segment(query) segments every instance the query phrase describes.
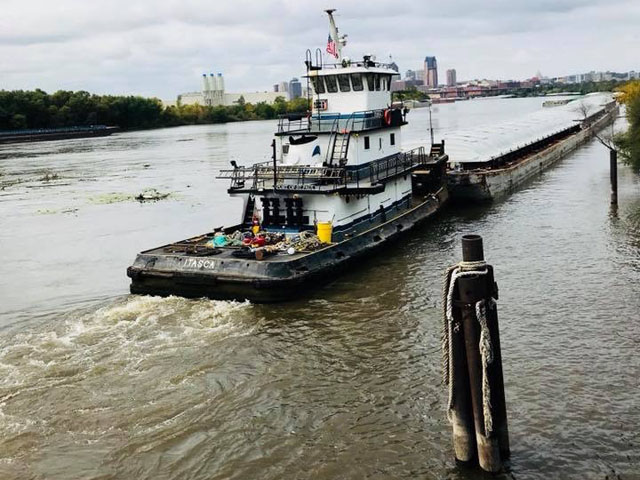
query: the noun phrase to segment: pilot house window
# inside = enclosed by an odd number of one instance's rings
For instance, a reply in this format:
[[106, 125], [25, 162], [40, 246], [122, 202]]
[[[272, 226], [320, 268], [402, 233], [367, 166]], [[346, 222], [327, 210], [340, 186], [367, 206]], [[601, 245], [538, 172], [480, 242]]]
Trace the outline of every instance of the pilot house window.
[[365, 136], [364, 139], [364, 149], [367, 150], [370, 148], [370, 140], [369, 136]]
[[351, 79], [352, 87], [354, 91], [362, 91], [363, 89], [363, 78], [362, 74], [358, 73], [355, 73], [351, 75]]
[[375, 75], [375, 90], [378, 91], [380, 90], [381, 86], [381, 80], [380, 75]]
[[371, 73], [367, 73], [366, 76], [368, 88], [369, 91], [374, 91], [375, 89], [374, 80], [375, 74]]
[[311, 77], [311, 79], [315, 93], [318, 94], [324, 94], [325, 92], [324, 82], [322, 78], [317, 76], [315, 77]]
[[395, 133], [391, 133], [390, 136], [390, 145], [395, 145]]
[[338, 89], [336, 78], [335, 76], [326, 76], [325, 79], [327, 90], [330, 93], [335, 93], [339, 90]]
[[350, 86], [349, 75], [347, 74], [341, 74], [339, 75], [338, 76], [338, 81], [341, 93], [342, 92], [350, 92]]

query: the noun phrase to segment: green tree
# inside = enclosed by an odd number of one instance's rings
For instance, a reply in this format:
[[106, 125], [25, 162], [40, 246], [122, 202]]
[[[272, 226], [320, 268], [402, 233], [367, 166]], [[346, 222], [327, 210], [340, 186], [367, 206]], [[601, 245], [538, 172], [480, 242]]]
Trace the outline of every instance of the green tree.
[[309, 103], [307, 97], [299, 97], [289, 101], [286, 105], [286, 109], [288, 113], [303, 113], [308, 111], [309, 107]]
[[28, 124], [26, 115], [21, 114], [14, 114], [11, 120], [10, 126], [14, 129], [24, 129], [28, 128]]
[[626, 114], [629, 125], [627, 131], [619, 134], [614, 138], [615, 143], [621, 154], [621, 159], [626, 163], [632, 166], [635, 170], [640, 171], [640, 80], [636, 80], [626, 84], [619, 88], [620, 94], [620, 102], [626, 106]]
[[277, 96], [273, 104], [276, 115], [280, 115], [286, 113], [287, 109], [287, 103], [284, 97], [282, 96]]
[[260, 102], [255, 105], [254, 110], [257, 117], [261, 119], [272, 119], [276, 117], [276, 115], [274, 107], [270, 105], [265, 102]]

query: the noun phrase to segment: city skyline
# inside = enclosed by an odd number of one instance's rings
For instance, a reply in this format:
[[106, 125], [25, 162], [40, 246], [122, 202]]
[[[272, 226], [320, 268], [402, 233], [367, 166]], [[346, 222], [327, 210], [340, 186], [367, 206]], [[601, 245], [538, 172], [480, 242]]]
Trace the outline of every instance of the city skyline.
[[[195, 78], [204, 71], [222, 72], [235, 91], [263, 91], [285, 78], [300, 77], [304, 72], [303, 60], [306, 49], [324, 48], [328, 27], [323, 11], [326, 2], [310, 1], [302, 5], [289, 0], [259, 2], [208, 2], [192, 0], [178, 4], [171, 0], [159, 0], [151, 10], [138, 3], [116, 0], [99, 6], [77, 0], [62, 0], [54, 5], [42, 0], [23, 2], [7, 0], [0, 21], [0, 69], [3, 89], [81, 89], [99, 93], [132, 94], [170, 98], [180, 92], [192, 90]], [[640, 23], [640, 3], [631, 1], [567, 0], [539, 3], [497, 1], [485, 6], [465, 0], [437, 7], [428, 3], [401, 2], [390, 7], [386, 2], [374, 0], [363, 10], [359, 2], [342, 2], [336, 16], [340, 32], [350, 35], [344, 54], [354, 59], [372, 51], [381, 62], [392, 56], [401, 69], [417, 68], [426, 46], [428, 53], [437, 57], [440, 74], [455, 68], [460, 79], [487, 78], [520, 80], [532, 77], [539, 69], [548, 77], [567, 76], [573, 72], [638, 70], [636, 47], [640, 38], [636, 25]], [[378, 35], [382, 31], [387, 31], [390, 17], [402, 27], [401, 34]]]

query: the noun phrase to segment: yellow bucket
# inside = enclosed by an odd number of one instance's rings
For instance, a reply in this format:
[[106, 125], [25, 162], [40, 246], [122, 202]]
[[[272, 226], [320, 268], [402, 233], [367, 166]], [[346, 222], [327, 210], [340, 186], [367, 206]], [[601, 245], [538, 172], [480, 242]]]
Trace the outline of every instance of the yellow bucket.
[[317, 235], [319, 239], [322, 243], [331, 243], [332, 235], [332, 222], [317, 222]]

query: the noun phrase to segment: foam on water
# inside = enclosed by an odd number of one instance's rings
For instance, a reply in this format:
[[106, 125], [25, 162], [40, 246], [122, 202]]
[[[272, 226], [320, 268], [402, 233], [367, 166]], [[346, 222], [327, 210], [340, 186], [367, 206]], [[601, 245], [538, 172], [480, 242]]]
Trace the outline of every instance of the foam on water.
[[[253, 306], [247, 303], [135, 296], [129, 297], [98, 309], [70, 312], [17, 334], [0, 336], [0, 453], [1, 461], [19, 461], [28, 457], [30, 451], [47, 445], [50, 435], [56, 436], [63, 425], [63, 430], [75, 431], [93, 442], [114, 429], [113, 425], [91, 425], [97, 419], [121, 414], [117, 404], [131, 408], [126, 398], [138, 386], [158, 390], [158, 383], [166, 383], [170, 388], [190, 377], [180, 370], [182, 381], [177, 382], [170, 368], [157, 366], [173, 355], [177, 362], [186, 362], [186, 356], [197, 354], [198, 348], [214, 348], [218, 342], [225, 343], [229, 338], [250, 334], [254, 326], [245, 321]], [[145, 404], [150, 408], [160, 400], [151, 396]], [[77, 420], [84, 417], [93, 418], [89, 425]], [[31, 449], [24, 446], [25, 435], [30, 438]], [[104, 405], [108, 398], [117, 405]]]

